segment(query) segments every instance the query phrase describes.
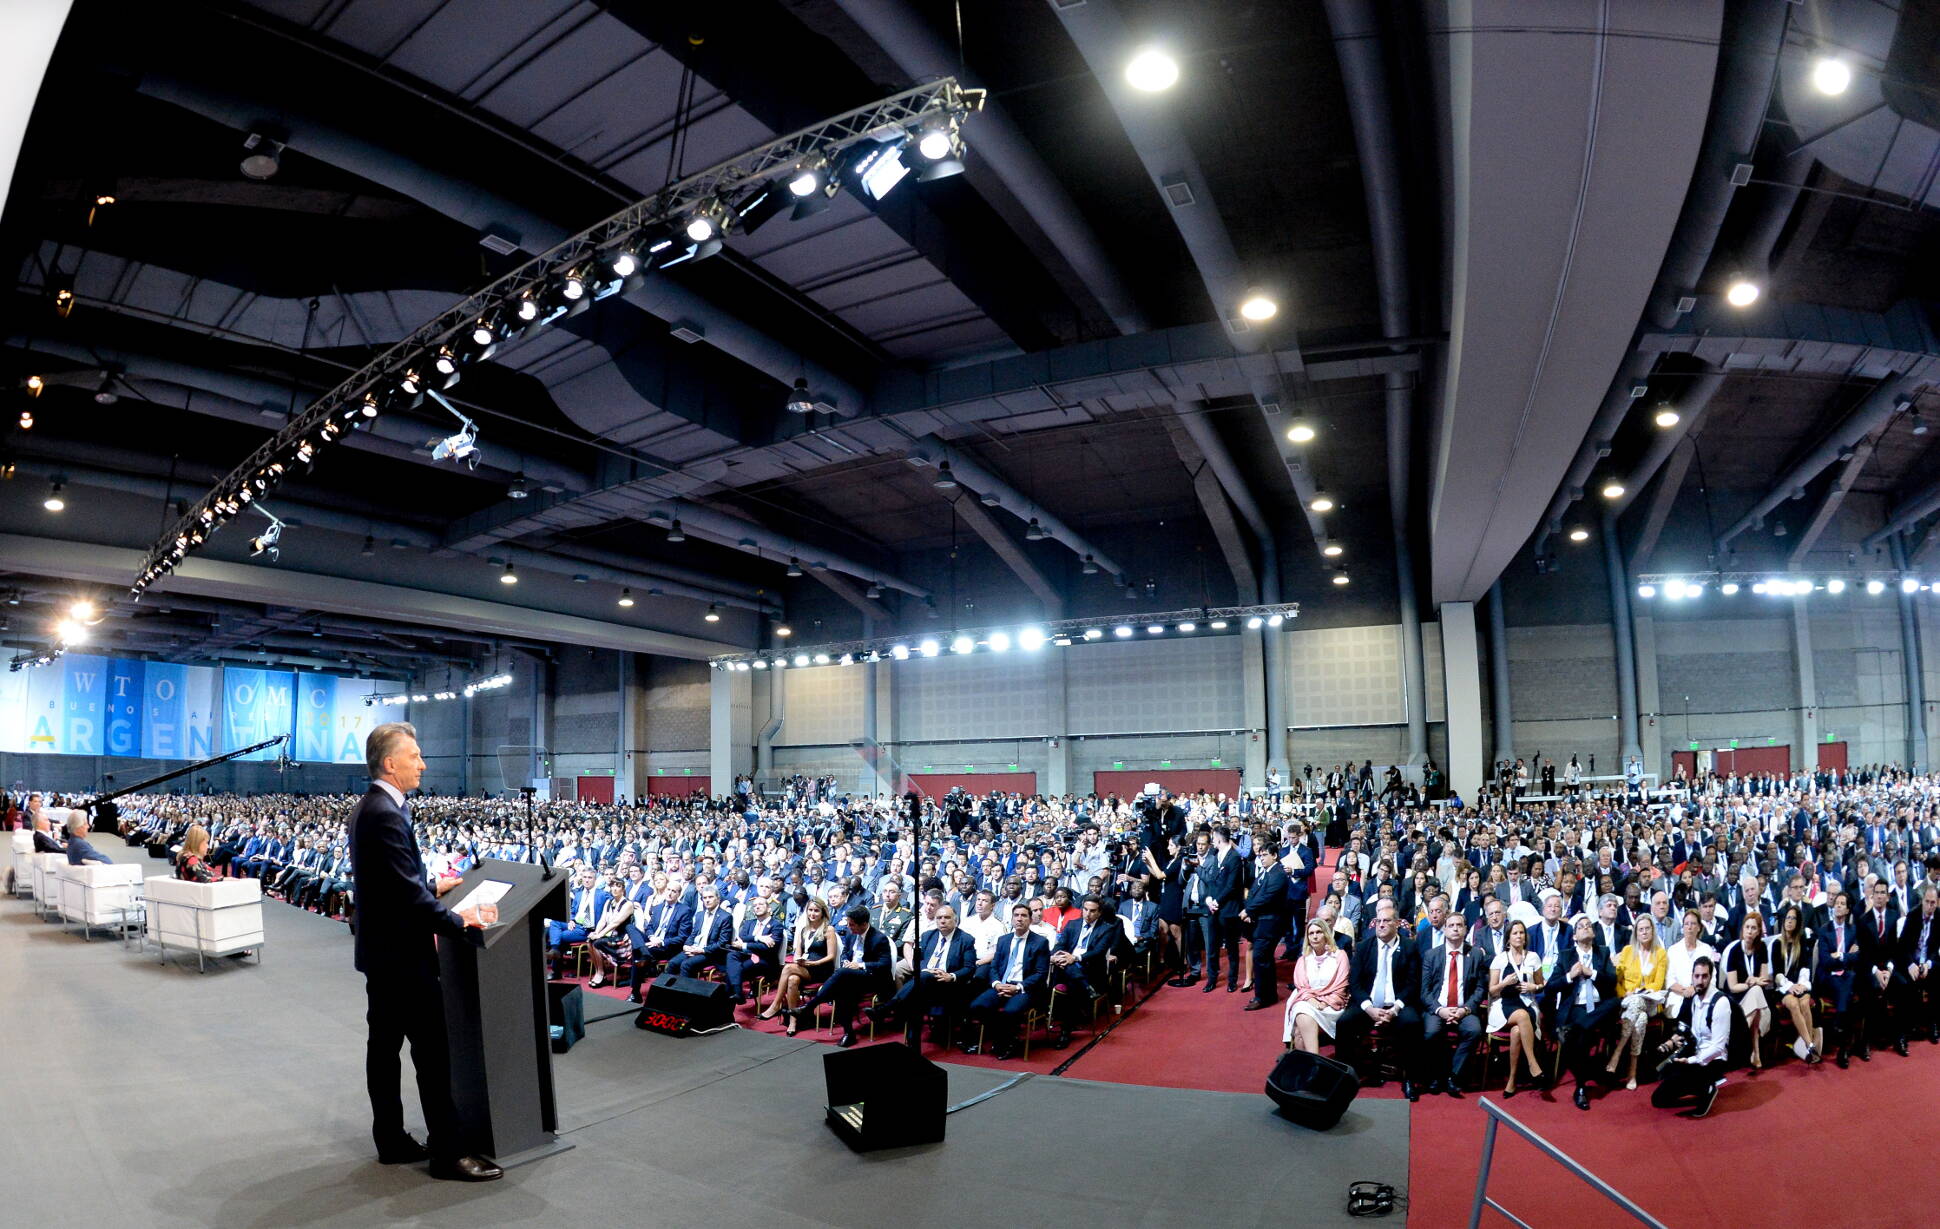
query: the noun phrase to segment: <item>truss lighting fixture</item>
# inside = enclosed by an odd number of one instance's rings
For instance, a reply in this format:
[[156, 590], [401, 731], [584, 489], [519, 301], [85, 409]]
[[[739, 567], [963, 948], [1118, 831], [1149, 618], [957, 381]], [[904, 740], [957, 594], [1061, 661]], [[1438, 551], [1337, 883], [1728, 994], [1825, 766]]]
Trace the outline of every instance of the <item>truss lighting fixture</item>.
[[963, 146], [954, 121], [943, 121], [918, 133], [915, 138], [916, 151], [925, 164], [918, 172], [919, 181], [927, 182], [959, 174], [964, 168], [962, 160]]
[[1667, 429], [1676, 425], [1680, 420], [1680, 414], [1668, 404], [1660, 408], [1653, 417], [1653, 421], [1657, 427]]
[[1148, 47], [1137, 52], [1127, 63], [1124, 74], [1127, 84], [1142, 92], [1153, 93], [1165, 91], [1177, 83], [1180, 73], [1179, 65], [1175, 59], [1158, 48]]
[[1727, 288], [1725, 295], [1727, 301], [1732, 307], [1743, 308], [1750, 306], [1760, 297], [1761, 289], [1758, 283], [1744, 276], [1733, 277]]
[[950, 648], [953, 654], [967, 654], [972, 652], [976, 646], [973, 639], [966, 635], [956, 635], [951, 642]]
[[18, 416], [18, 425], [20, 430], [31, 430], [35, 424], [35, 418], [31, 410], [23, 409]]
[[502, 584], [510, 586], [518, 583], [518, 579], [513, 562], [509, 560], [504, 563], [502, 573], [499, 579]]
[[1316, 436], [1316, 431], [1310, 421], [1302, 415], [1293, 419], [1285, 434], [1289, 442], [1297, 444], [1304, 444], [1312, 442]]
[[1279, 613], [1274, 613], [1266, 617], [1265, 623], [1268, 628], [1278, 628], [1283, 624], [1285, 616]]
[[1832, 57], [1822, 57], [1814, 62], [1811, 72], [1811, 83], [1821, 93], [1828, 96], [1837, 96], [1846, 92], [1852, 81], [1852, 69], [1845, 61]]
[[1843, 579], [1835, 578], [1827, 580], [1826, 587], [1826, 591], [1830, 594], [1836, 595], [1841, 594], [1846, 590], [1846, 583]]
[[1121, 624], [1112, 629], [1114, 637], [1121, 639], [1130, 638], [1133, 634], [1133, 629], [1128, 625]]
[[24, 388], [30, 397], [39, 397], [45, 386], [45, 382], [41, 376], [36, 374], [27, 376], [24, 382]]
[[1318, 490], [1309, 502], [1309, 508], [1316, 513], [1324, 513], [1332, 511], [1336, 506], [1335, 502], [1331, 496], [1323, 490]]
[[987, 645], [992, 652], [999, 653], [1007, 652], [1012, 644], [1012, 637], [1007, 632], [997, 631], [990, 634], [987, 640]]
[[684, 223], [683, 232], [692, 243], [699, 245], [719, 238], [724, 226], [726, 210], [720, 201], [714, 200], [697, 207]]
[[1146, 634], [1155, 636], [1164, 634], [1165, 630], [1164, 625], [1158, 624], [1147, 625]]
[[63, 495], [64, 484], [60, 479], [56, 479], [51, 482], [48, 493], [43, 501], [44, 510], [57, 513], [63, 511], [66, 505]]
[[917, 651], [925, 658], [936, 658], [942, 650], [940, 644], [935, 638], [926, 638], [919, 642]]
[[1279, 308], [1277, 301], [1262, 291], [1255, 290], [1249, 293], [1240, 303], [1238, 309], [1241, 317], [1251, 323], [1263, 323], [1272, 319], [1277, 315]]
[[902, 158], [903, 144], [899, 141], [881, 143], [859, 155], [853, 163], [853, 173], [864, 195], [874, 200], [882, 200], [907, 176], [909, 168]]
[[1726, 596], [1735, 596], [1740, 590], [1740, 585], [1734, 581], [1727, 581], [1720, 584], [1720, 592]]
[[468, 467], [475, 470], [479, 464], [480, 456], [477, 446], [478, 429], [475, 422], [459, 411], [443, 397], [434, 392], [430, 395], [458, 419], [461, 425], [459, 430], [436, 442], [432, 451], [433, 461], [452, 459], [465, 461]]
[[1866, 592], [1872, 596], [1877, 596], [1883, 593], [1885, 588], [1885, 583], [1877, 579], [1869, 579], [1866, 583]]
[[1177, 624], [1177, 629], [1180, 633], [1189, 634], [1196, 632], [1197, 628], [1196, 622], [1192, 621], [1185, 621]]
[[1021, 630], [1017, 636], [1018, 647], [1026, 651], [1035, 651], [1040, 650], [1044, 647], [1047, 638], [1045, 633], [1042, 629], [1034, 627], [1028, 627]]
[[635, 604], [635, 600], [631, 593], [630, 587], [623, 587], [622, 591], [617, 600], [617, 605], [623, 608], [632, 608]]
[[1639, 597], [1647, 599], [1654, 598], [1657, 594], [1657, 589], [1655, 585], [1646, 583], [1639, 585], [1637, 590]]
[[828, 160], [818, 155], [803, 161], [797, 166], [787, 181], [788, 192], [799, 200], [813, 196], [826, 185]]
[[54, 274], [46, 279], [46, 286], [51, 296], [55, 313], [58, 317], [65, 318], [70, 315], [77, 301], [74, 288], [74, 279], [72, 274]]
[[1906, 577], [1901, 580], [1900, 585], [1901, 593], [1910, 594], [1918, 592], [1922, 586], [1920, 580], [1914, 577]]

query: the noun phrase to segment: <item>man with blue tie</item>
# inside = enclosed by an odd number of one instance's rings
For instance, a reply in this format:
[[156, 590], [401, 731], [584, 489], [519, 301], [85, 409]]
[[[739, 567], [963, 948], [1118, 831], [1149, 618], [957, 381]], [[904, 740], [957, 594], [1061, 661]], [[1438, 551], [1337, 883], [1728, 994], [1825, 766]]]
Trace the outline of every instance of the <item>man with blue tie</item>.
[[785, 941], [786, 931], [780, 918], [775, 915], [770, 899], [764, 894], [749, 898], [746, 914], [726, 954], [726, 976], [737, 1004], [748, 1001], [747, 983], [750, 979], [775, 981], [780, 968], [780, 955]]
[[733, 933], [731, 912], [722, 907], [718, 889], [710, 885], [701, 889], [699, 899], [700, 907], [694, 915], [689, 940], [667, 964], [668, 970], [678, 975], [695, 978], [700, 978], [709, 967], [724, 967]]
[[[1102, 986], [1108, 985], [1112, 946], [1121, 932], [1104, 921], [1102, 900], [1093, 894], [1084, 898], [1081, 916], [1065, 924], [1049, 959], [1051, 986], [1063, 989], [1071, 1005], [1103, 997]], [[1057, 1021], [1052, 1043], [1055, 1048], [1062, 1048], [1070, 1042], [1069, 1018]]]
[[837, 1044], [844, 1048], [854, 1046], [858, 1040], [854, 1031], [854, 1017], [861, 1000], [869, 995], [885, 995], [892, 984], [890, 944], [888, 938], [870, 924], [869, 909], [862, 905], [849, 907], [845, 915], [847, 925], [839, 932], [839, 949], [835, 966], [814, 996], [794, 1012], [797, 1025], [813, 1023], [815, 1010], [822, 1002], [833, 1002], [836, 1021], [842, 1025], [843, 1035]]
[[670, 877], [659, 902], [653, 907], [643, 928], [646, 943], [638, 948], [631, 979], [629, 997], [632, 1002], [641, 1002], [641, 988], [649, 965], [658, 965], [680, 954], [692, 932], [693, 912], [682, 900], [682, 883], [677, 877]]
[[916, 962], [916, 975], [908, 978], [889, 1002], [869, 1009], [864, 1012], [879, 1023], [889, 1024], [899, 1019], [904, 1020], [911, 1043], [915, 1045], [922, 1023], [931, 1007], [942, 1007], [945, 1019], [955, 1016], [963, 1005], [976, 965], [976, 941], [958, 927], [955, 910], [945, 903], [934, 910], [932, 927], [923, 931]]
[[[1049, 972], [1049, 943], [1031, 930], [1030, 906], [1020, 903], [1011, 909], [1011, 930], [998, 939], [991, 963], [991, 986], [970, 1003], [969, 1016], [982, 1022], [991, 1034], [992, 1052], [996, 1058], [1005, 1059], [1014, 1055], [1016, 1023], [1045, 996]], [[978, 1053], [978, 1045], [965, 1045], [968, 1053]]]
[[554, 968], [548, 974], [556, 976], [556, 966], [563, 957], [565, 946], [585, 940], [599, 917], [601, 892], [596, 886], [594, 869], [588, 864], [579, 868], [574, 885], [568, 895], [568, 920], [548, 920], [546, 940]]
[[1160, 921], [1156, 904], [1148, 899], [1145, 879], [1133, 880], [1128, 898], [1119, 910], [1125, 935], [1135, 956], [1142, 958], [1150, 951], [1156, 940]]

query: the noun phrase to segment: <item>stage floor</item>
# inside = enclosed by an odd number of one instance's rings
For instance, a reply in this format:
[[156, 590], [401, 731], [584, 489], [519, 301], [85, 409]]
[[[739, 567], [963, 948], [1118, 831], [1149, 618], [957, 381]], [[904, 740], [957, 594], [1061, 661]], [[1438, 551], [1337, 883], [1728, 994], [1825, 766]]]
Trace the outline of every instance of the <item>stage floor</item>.
[[[1276, 1118], [1266, 1097], [1037, 1076], [949, 1117], [945, 1144], [857, 1156], [822, 1124], [822, 1044], [745, 1031], [681, 1040], [636, 1031], [628, 1017], [589, 1024], [587, 1039], [554, 1060], [563, 1135], [575, 1148], [478, 1186], [430, 1181], [421, 1170], [378, 1167], [372, 1156], [362, 1075], [363, 997], [345, 926], [271, 901], [267, 906], [263, 965], [223, 960], [205, 975], [97, 936], [93, 942], [33, 917], [30, 902], [0, 902], [0, 1101], [6, 1121], [0, 1220], [8, 1224], [118, 1226], [365, 1226], [379, 1222], [442, 1226], [590, 1223], [610, 1213], [658, 1223], [740, 1226], [926, 1224], [958, 1226], [977, 1209], [1009, 1208], [1003, 1216], [1120, 1225], [1346, 1224], [1345, 1186], [1357, 1178], [1407, 1185], [1408, 1104], [1363, 1097], [1334, 1132], [1315, 1134]], [[946, 1064], [953, 1104], [1004, 1083], [1004, 1070]]]

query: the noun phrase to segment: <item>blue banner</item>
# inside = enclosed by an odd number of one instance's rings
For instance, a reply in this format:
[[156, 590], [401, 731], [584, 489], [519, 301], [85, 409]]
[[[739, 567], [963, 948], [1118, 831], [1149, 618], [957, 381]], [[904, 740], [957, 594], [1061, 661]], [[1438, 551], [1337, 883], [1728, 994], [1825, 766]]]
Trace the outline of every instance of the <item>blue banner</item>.
[[139, 743], [142, 757], [166, 759], [205, 759], [215, 755], [215, 716], [218, 670], [207, 667], [191, 667], [169, 663], [143, 662], [142, 709]]
[[117, 756], [135, 756], [141, 753], [141, 701], [145, 662], [126, 659], [112, 659], [109, 663], [104, 741], [105, 754]]
[[[279, 735], [292, 733], [294, 676], [291, 672], [229, 667], [222, 671], [223, 751], [236, 750]], [[270, 747], [239, 758], [258, 761], [275, 760], [285, 749], [281, 747]]]
[[364, 739], [379, 720], [379, 711], [364, 702], [375, 686], [365, 680], [318, 674], [297, 675], [298, 696], [295, 736], [291, 757], [303, 761], [355, 764], [364, 762]]

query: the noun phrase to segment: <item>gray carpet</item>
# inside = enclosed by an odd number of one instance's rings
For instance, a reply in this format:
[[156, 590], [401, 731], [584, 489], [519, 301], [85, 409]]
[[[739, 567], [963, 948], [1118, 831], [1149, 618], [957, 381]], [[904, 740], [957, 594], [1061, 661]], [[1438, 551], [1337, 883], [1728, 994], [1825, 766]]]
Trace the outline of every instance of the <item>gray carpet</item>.
[[[867, 1225], [889, 1222], [959, 1226], [980, 1219], [1139, 1225], [1345, 1224], [1344, 1186], [1356, 1177], [1407, 1183], [1407, 1103], [1360, 1100], [1336, 1131], [1317, 1135], [1276, 1119], [1264, 1098], [1037, 1077], [950, 1117], [944, 1145], [857, 1156], [821, 1124], [821, 1044], [746, 1031], [679, 1040], [639, 1032], [625, 1018], [591, 1025], [586, 1040], [555, 1061], [562, 1129], [576, 1148], [479, 1186], [432, 1182], [419, 1169], [380, 1168], [371, 1160], [362, 1072], [362, 993], [345, 926], [270, 902], [263, 965], [222, 960], [205, 973], [35, 920], [26, 901], [0, 903], [0, 1102], [6, 1122], [0, 1223], [90, 1227], [603, 1224]], [[997, 1086], [1008, 1074], [987, 1068], [948, 1066], [952, 1103]]]

